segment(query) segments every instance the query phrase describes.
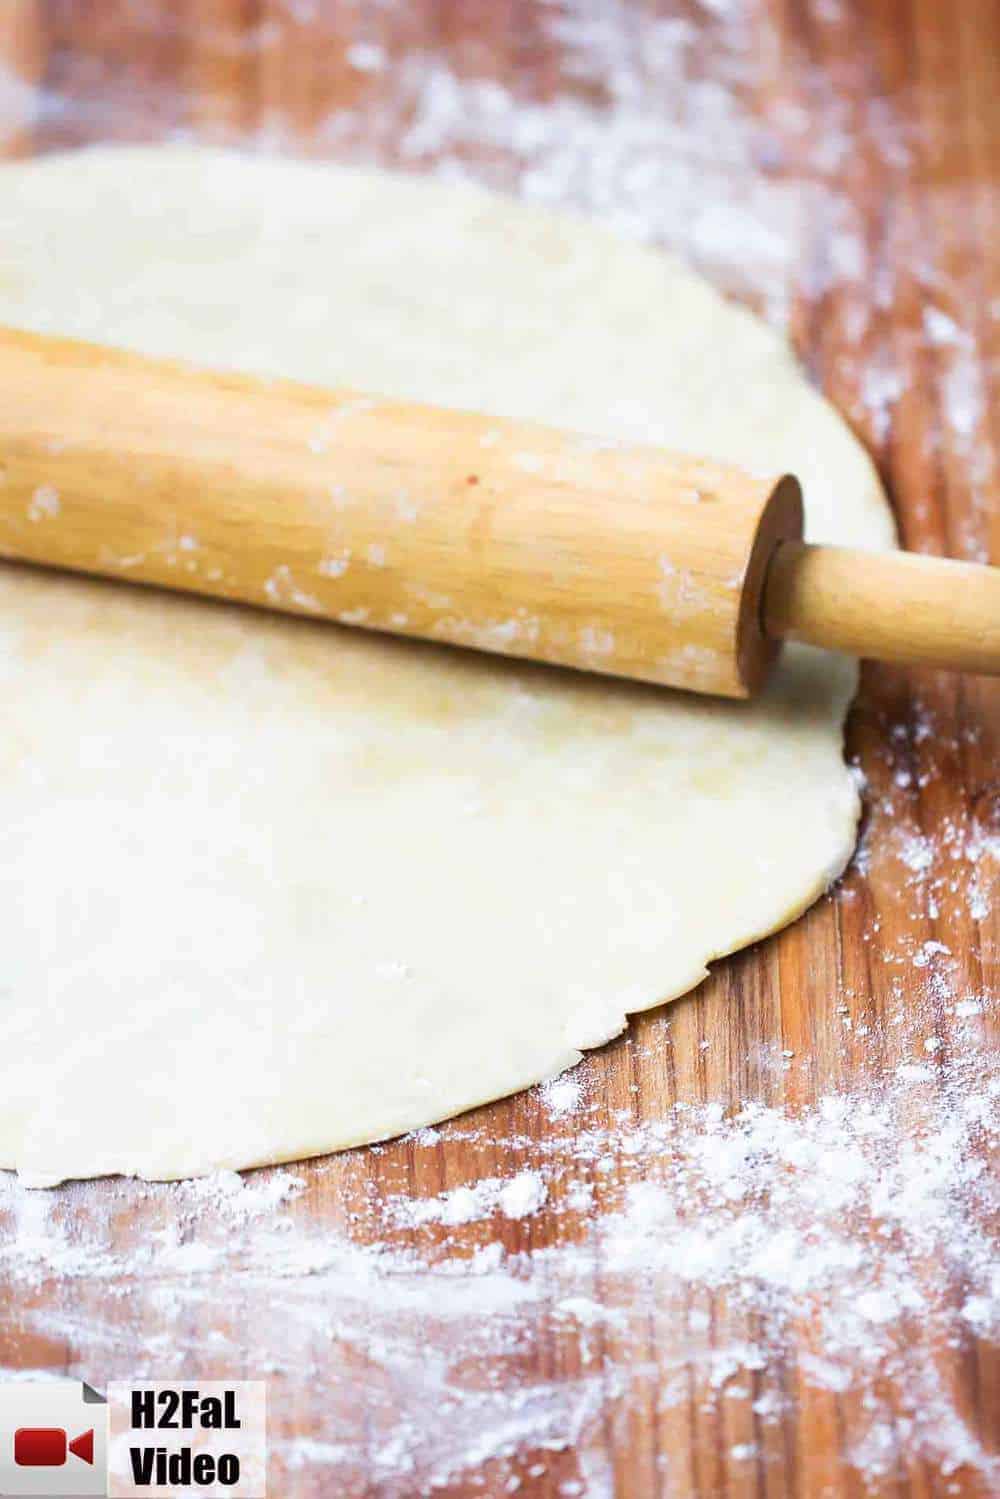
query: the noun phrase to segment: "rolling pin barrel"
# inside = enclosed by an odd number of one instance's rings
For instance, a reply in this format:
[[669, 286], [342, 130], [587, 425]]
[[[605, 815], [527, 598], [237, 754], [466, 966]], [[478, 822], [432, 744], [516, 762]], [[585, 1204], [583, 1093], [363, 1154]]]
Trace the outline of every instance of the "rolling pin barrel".
[[199, 369], [77, 342], [11, 331], [0, 334], [0, 556], [252, 603], [274, 609], [728, 696], [746, 696], [760, 684], [778, 647], [762, 630], [762, 593], [767, 566], [779, 541], [801, 536], [801, 499], [794, 478], [762, 479], [721, 464], [474, 414]]
[[499, 418], [191, 367], [29, 332], [0, 333], [0, 557], [116, 577], [386, 631], [731, 697], [755, 692], [785, 637], [860, 655], [1000, 672], [1000, 570], [935, 559], [805, 545], [799, 484], [792, 477], [760, 478], [724, 464]]

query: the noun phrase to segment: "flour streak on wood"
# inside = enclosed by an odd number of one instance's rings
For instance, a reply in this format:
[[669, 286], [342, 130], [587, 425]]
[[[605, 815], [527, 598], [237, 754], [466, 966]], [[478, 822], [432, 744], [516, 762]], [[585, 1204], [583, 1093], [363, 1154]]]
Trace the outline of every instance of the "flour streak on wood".
[[[874, 667], [866, 672], [849, 739], [869, 784], [861, 853], [839, 888], [784, 934], [721, 963], [694, 996], [646, 1017], [585, 1065], [585, 1099], [533, 1092], [482, 1109], [453, 1128], [296, 1169], [198, 1190], [90, 1183], [45, 1199], [11, 1191], [3, 1202], [3, 1364], [104, 1379], [146, 1372], [270, 1377], [278, 1491], [301, 1496], [437, 1492], [649, 1495], [988, 1494], [1000, 1371], [974, 1277], [985, 1127], [962, 1103], [980, 1096], [999, 981], [1000, 699], [995, 683]], [[902, 0], [737, 7], [627, 3], [357, 3], [337, 8], [310, 0], [192, 0], [186, 7], [15, 0], [0, 9], [0, 145], [9, 156], [109, 138], [160, 138], [173, 131], [455, 173], [601, 214], [683, 252], [715, 281], [788, 323], [804, 363], [878, 456], [909, 548], [1000, 562], [997, 443], [1000, 19], [987, 0], [946, 7]], [[707, 1164], [697, 1140], [713, 1130], [717, 1149]], [[746, 1257], [750, 1228], [762, 1234], [759, 1259]], [[766, 1112], [726, 1124], [747, 1103]], [[714, 1276], [694, 1255], [716, 1254]]]

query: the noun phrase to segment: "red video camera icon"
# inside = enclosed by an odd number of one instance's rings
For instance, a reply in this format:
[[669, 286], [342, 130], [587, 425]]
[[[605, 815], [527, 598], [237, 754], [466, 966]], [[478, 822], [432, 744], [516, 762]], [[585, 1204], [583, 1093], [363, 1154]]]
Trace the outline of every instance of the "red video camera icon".
[[68, 1440], [66, 1430], [62, 1428], [18, 1428], [14, 1434], [14, 1461], [16, 1465], [26, 1467], [60, 1467], [66, 1464], [68, 1452], [86, 1463], [94, 1464], [94, 1432], [93, 1427], [72, 1440]]

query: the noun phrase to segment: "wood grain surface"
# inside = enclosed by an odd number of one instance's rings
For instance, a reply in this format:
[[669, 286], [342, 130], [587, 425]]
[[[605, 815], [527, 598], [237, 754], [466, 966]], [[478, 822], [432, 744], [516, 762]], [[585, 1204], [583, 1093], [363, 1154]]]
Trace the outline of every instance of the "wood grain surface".
[[[96, 1385], [130, 1375], [269, 1378], [273, 1493], [292, 1496], [505, 1493], [532, 1495], [986, 1495], [995, 1491], [1000, 1362], [946, 1253], [906, 1249], [909, 1304], [872, 1317], [871, 1357], [855, 1337], [830, 1375], [829, 1304], [788, 1294], [772, 1316], [706, 1277], [629, 1300], [567, 1198], [569, 1180], [588, 1180], [598, 1212], [617, 1184], [634, 1184], [636, 1130], [710, 1103], [727, 1114], [754, 1103], [794, 1120], [821, 1117], [824, 1097], [857, 1108], [909, 1068], [918, 1079], [895, 1110], [902, 1151], [925, 1135], [943, 1098], [974, 1092], [990, 1064], [988, 1028], [1000, 990], [1000, 913], [995, 855], [1000, 834], [1000, 692], [995, 681], [867, 667], [848, 739], [868, 781], [861, 853], [839, 885], [789, 930], [718, 965], [696, 994], [635, 1021], [629, 1033], [582, 1064], [587, 1112], [556, 1115], [538, 1089], [482, 1109], [442, 1132], [295, 1168], [303, 1184], [283, 1207], [294, 1243], [347, 1242], [359, 1256], [258, 1275], [261, 1228], [202, 1211], [175, 1189], [97, 1182], [1, 1203], [0, 1366], [83, 1376]], [[788, 329], [806, 368], [876, 456], [908, 548], [1000, 563], [997, 407], [1000, 330], [1000, 12], [991, 0], [749, 0], [749, 4], [576, 0], [183, 0], [7, 0], [0, 11], [0, 145], [9, 157], [111, 139], [193, 137], [455, 174], [601, 214], [685, 253], [710, 279]], [[433, 1316], [376, 1278], [350, 1285], [365, 1246], [391, 1242], [393, 1255], [471, 1254], [498, 1241], [512, 1264], [532, 1262], [536, 1300], [477, 1345], [454, 1278], [439, 1275]], [[534, 1214], [423, 1229], [390, 1218], [386, 1205], [542, 1166], [550, 1173], [549, 1201]], [[556, 1317], [537, 1278], [575, 1243], [585, 1252], [592, 1319]], [[893, 1218], [872, 1208], [844, 1227], [859, 1259], [893, 1270]], [[458, 1448], [452, 1446], [456, 1392], [476, 1388], [484, 1404], [479, 1448], [474, 1407]], [[384, 1349], [406, 1333], [411, 1356], [403, 1377]], [[676, 1181], [677, 1146], [664, 1136], [661, 1168]], [[946, 1200], [934, 1212], [938, 1245], [951, 1233]], [[602, 1147], [581, 1159], [581, 1130]], [[757, 1351], [728, 1366], [734, 1347]]]

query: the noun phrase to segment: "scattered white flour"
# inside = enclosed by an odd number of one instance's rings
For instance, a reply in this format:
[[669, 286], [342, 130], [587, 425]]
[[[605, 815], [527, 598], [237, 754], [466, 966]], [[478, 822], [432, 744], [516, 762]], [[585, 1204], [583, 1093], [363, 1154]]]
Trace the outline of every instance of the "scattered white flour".
[[460, 1186], [433, 1199], [401, 1202], [397, 1208], [398, 1221], [409, 1226], [438, 1223], [454, 1226], [486, 1218], [496, 1212], [509, 1219], [524, 1218], [538, 1211], [546, 1201], [547, 1193], [544, 1181], [536, 1171], [522, 1171], [508, 1181], [497, 1178], [483, 1178], [471, 1186]]
[[358, 72], [367, 73], [378, 73], [385, 67], [387, 60], [383, 49], [375, 44], [366, 42], [359, 42], [347, 47], [346, 57], [350, 66]]
[[32, 123], [38, 106], [38, 93], [0, 60], [0, 148], [8, 136], [15, 137], [18, 131]]
[[194, 1217], [207, 1208], [222, 1218], [238, 1225], [264, 1213], [274, 1212], [292, 1200], [304, 1190], [306, 1184], [303, 1178], [281, 1168], [268, 1173], [258, 1173], [242, 1176], [235, 1171], [221, 1170], [206, 1176], [177, 1184], [175, 1190], [180, 1202], [190, 1201]]
[[[318, 1466], [345, 1493], [375, 1461], [382, 1493], [405, 1495], [458, 1481], [484, 1489], [478, 1468], [540, 1449], [572, 1459], [563, 1476], [601, 1496], [606, 1418], [616, 1430], [634, 1401], [655, 1398], [662, 1413], [685, 1410], [692, 1394], [709, 1411], [750, 1387], [768, 1458], [746, 1452], [738, 1461], [777, 1461], [772, 1439], [793, 1410], [784, 1361], [792, 1328], [800, 1329], [798, 1377], [820, 1399], [851, 1394], [865, 1414], [850, 1451], [860, 1473], [895, 1472], [905, 1453], [948, 1471], [963, 1464], [1000, 1479], [935, 1372], [933, 1351], [968, 1328], [984, 1339], [1000, 1331], [1000, 1280], [992, 1232], [1000, 1196], [988, 1166], [1000, 1133], [1000, 1081], [988, 1053], [973, 1047], [960, 1059], [906, 1065], [856, 1091], [827, 1094], [811, 1108], [674, 1104], [662, 1118], [596, 1123], [594, 1105], [565, 1115], [565, 1130], [499, 1141], [489, 1127], [462, 1122], [409, 1137], [407, 1156], [418, 1181], [432, 1174], [443, 1138], [456, 1145], [472, 1170], [502, 1147], [512, 1174], [475, 1176], [424, 1197], [409, 1189], [398, 1151], [376, 1194], [364, 1190], [366, 1167], [393, 1159], [386, 1149], [326, 1160], [301, 1177], [280, 1169], [167, 1186], [128, 1182], [85, 1183], [39, 1194], [0, 1177], [0, 1269], [17, 1294], [21, 1326], [84, 1354], [71, 1365], [94, 1380], [161, 1370], [206, 1352], [199, 1315], [211, 1309], [211, 1357], [217, 1373], [251, 1366], [271, 1380], [276, 1416], [286, 1387], [300, 1415], [313, 1378], [324, 1380], [310, 1437], [277, 1442], [288, 1472]], [[532, 1374], [531, 1351], [571, 1339], [580, 1371], [569, 1379]], [[685, 1335], [651, 1345], [644, 1331], [657, 1314]], [[537, 1247], [519, 1226], [545, 1208], [546, 1234]], [[151, 1226], [123, 1248], [119, 1225], [134, 1217]], [[513, 1385], [496, 1376], [520, 1350], [521, 1374]], [[324, 1422], [326, 1403], [339, 1411], [335, 1430]]]
[[46, 484], [37, 487], [33, 492], [27, 511], [29, 520], [37, 522], [47, 519], [56, 519], [60, 515], [61, 505], [58, 491], [51, 485]]
[[580, 1107], [583, 1099], [583, 1091], [581, 1082], [576, 1074], [564, 1074], [542, 1085], [541, 1093], [547, 1113], [553, 1118], [557, 1118]]

